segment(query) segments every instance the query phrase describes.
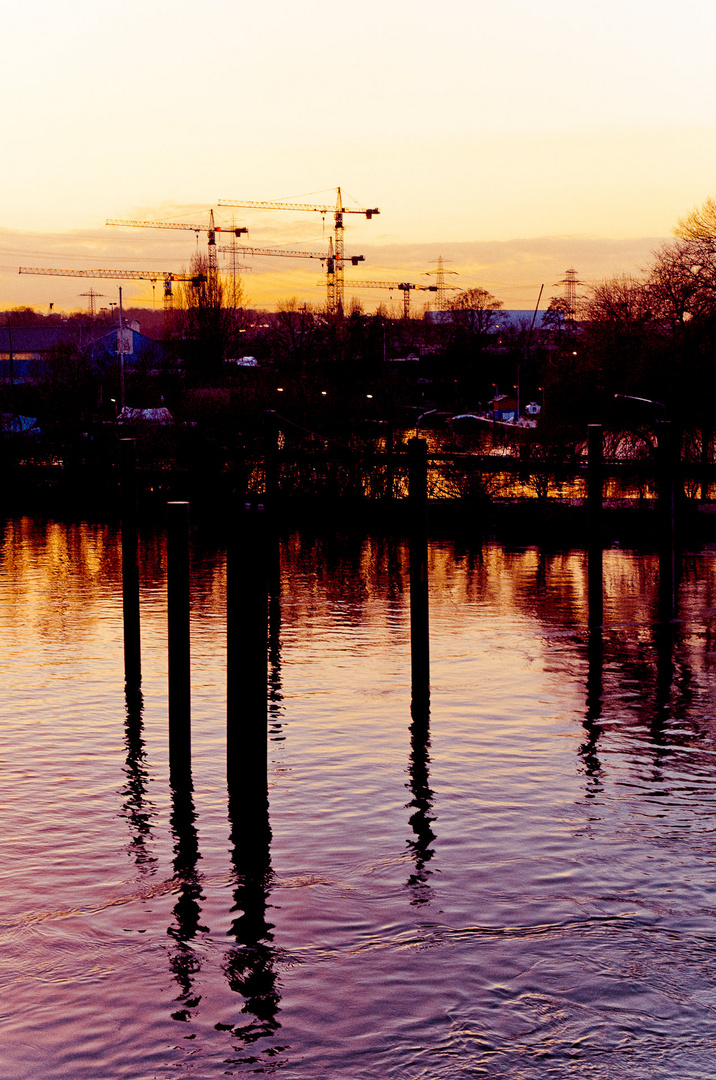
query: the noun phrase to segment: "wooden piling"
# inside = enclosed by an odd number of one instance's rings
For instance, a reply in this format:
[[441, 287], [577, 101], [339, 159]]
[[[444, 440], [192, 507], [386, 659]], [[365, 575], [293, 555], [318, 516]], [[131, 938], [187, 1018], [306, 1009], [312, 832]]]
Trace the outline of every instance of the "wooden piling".
[[123, 625], [125, 684], [128, 691], [137, 690], [141, 684], [141, 652], [138, 547], [138, 512], [136, 466], [136, 441], [132, 439], [120, 439], [120, 487], [123, 605]]
[[587, 492], [588, 516], [588, 622], [591, 627], [601, 626], [603, 619], [603, 452], [603, 430], [600, 424], [589, 424], [588, 429], [588, 469]]
[[410, 615], [411, 637], [411, 679], [413, 706], [418, 712], [429, 703], [430, 671], [429, 644], [429, 597], [427, 555], [427, 446], [426, 441], [416, 437], [408, 441], [410, 549]]
[[189, 575], [189, 502], [168, 502], [167, 507], [167, 573], [169, 740], [170, 775], [172, 784], [175, 788], [190, 781], [191, 771], [190, 600]]
[[258, 815], [266, 800], [267, 776], [268, 632], [268, 534], [265, 509], [246, 506], [235, 513], [231, 527], [227, 557], [227, 776], [230, 798], [243, 806], [242, 816], [246, 819]]

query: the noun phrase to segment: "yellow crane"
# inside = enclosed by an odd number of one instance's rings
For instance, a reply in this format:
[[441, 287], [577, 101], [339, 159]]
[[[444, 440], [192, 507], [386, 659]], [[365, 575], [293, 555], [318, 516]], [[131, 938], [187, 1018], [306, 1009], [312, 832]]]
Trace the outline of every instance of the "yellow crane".
[[[329, 237], [329, 253], [307, 251], [299, 249], [284, 249], [251, 247], [236, 245], [229, 247], [219, 247], [219, 251], [232, 255], [237, 254], [243, 256], [275, 256], [289, 258], [305, 258], [318, 259], [327, 264], [328, 299], [328, 310], [334, 310], [335, 302], [335, 257], [333, 251], [333, 238]], [[357, 266], [359, 262], [365, 261], [363, 255], [351, 255], [344, 258], [346, 262], [350, 261], [353, 266]]]
[[102, 278], [120, 280], [149, 280], [154, 285], [157, 280], [163, 280], [164, 286], [164, 303], [165, 311], [172, 306], [173, 300], [172, 283], [175, 281], [190, 282], [196, 287], [207, 279], [203, 274], [196, 275], [153, 270], [126, 270], [118, 269], [106, 270], [98, 269], [92, 270], [19, 267], [19, 274], [50, 275], [68, 277], [93, 278]]
[[248, 234], [248, 227], [220, 226], [215, 224], [213, 209], [208, 212], [210, 218], [208, 226], [188, 223], [179, 223], [117, 219], [106, 219], [106, 225], [112, 225], [147, 228], [170, 229], [192, 231], [197, 235], [201, 232], [206, 232], [208, 236], [208, 267], [209, 279], [215, 282], [218, 269], [216, 251], [216, 233], [221, 232], [238, 237], [243, 234]]
[[[329, 255], [327, 272], [328, 304], [329, 311], [340, 314], [343, 310], [344, 288], [344, 215], [350, 213], [363, 215], [369, 220], [380, 213], [379, 208], [359, 208], [344, 205], [340, 186], [338, 187], [335, 206], [317, 203], [258, 202], [220, 199], [218, 205], [236, 207], [246, 209], [283, 210], [317, 212], [323, 214], [334, 212], [333, 254]], [[355, 260], [363, 260], [361, 256], [354, 256], [350, 260], [355, 264]]]
[[439, 287], [436, 285], [424, 285], [405, 282], [375, 281], [359, 281], [349, 280], [349, 288], [361, 289], [374, 288], [390, 290], [396, 289], [403, 292], [403, 317], [407, 319], [410, 313], [410, 293], [415, 290], [437, 292]]

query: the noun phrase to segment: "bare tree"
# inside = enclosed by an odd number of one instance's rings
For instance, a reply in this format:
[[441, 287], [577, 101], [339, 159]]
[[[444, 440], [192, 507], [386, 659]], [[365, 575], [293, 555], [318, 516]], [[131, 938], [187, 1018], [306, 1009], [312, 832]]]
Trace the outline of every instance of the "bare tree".
[[622, 332], [631, 330], [635, 325], [640, 325], [652, 315], [650, 294], [647, 285], [643, 280], [627, 274], [620, 274], [595, 285], [584, 307], [585, 321], [610, 326]]
[[278, 303], [272, 335], [272, 345], [278, 360], [302, 367], [315, 354], [318, 323], [316, 314], [310, 305], [300, 302], [294, 297]]
[[681, 240], [674, 243], [663, 245], [657, 252], [646, 283], [650, 293], [652, 311], [655, 317], [668, 324], [673, 332], [679, 332], [689, 322], [712, 316], [716, 311], [716, 251], [712, 242]]
[[496, 323], [498, 313], [503, 306], [502, 302], [498, 300], [488, 291], [480, 287], [475, 287], [463, 291], [451, 300], [450, 305], [453, 324], [474, 338], [484, 339]]
[[177, 302], [172, 319], [172, 330], [173, 336], [184, 340], [185, 357], [195, 376], [214, 378], [220, 374], [228, 345], [234, 334], [236, 315], [233, 308], [226, 305], [223, 285], [218, 273], [210, 273], [206, 257], [195, 256], [190, 267], [191, 279], [181, 283]]
[[700, 207], [695, 208], [688, 214], [678, 220], [674, 231], [676, 236], [688, 240], [716, 240], [716, 199], [709, 196], [704, 201]]

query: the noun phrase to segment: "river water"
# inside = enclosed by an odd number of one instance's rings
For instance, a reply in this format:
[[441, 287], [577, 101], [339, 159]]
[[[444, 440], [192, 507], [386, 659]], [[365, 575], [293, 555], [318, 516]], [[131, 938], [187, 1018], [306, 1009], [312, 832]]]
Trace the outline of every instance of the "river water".
[[407, 548], [397, 539], [292, 534], [281, 539], [281, 588], [270, 604], [269, 787], [271, 842], [264, 861], [244, 862], [241, 821], [229, 821], [225, 782], [225, 553], [197, 532], [192, 553], [193, 794], [173, 795], [168, 782], [165, 547], [161, 531], [141, 536], [142, 698], [126, 701], [123, 686], [120, 547], [116, 531], [106, 525], [7, 520], [0, 536], [0, 619], [2, 816], [0, 874], [1, 1077], [5, 1080], [155, 1080], [280, 1074], [298, 1080], [456, 1080], [460, 1078], [711, 1078], [716, 1040], [716, 550], [686, 555], [674, 620], [658, 622], [658, 562], [652, 553], [606, 550], [604, 630], [586, 631], [586, 560], [582, 552], [430, 542], [431, 700], [429, 723], [411, 722]]

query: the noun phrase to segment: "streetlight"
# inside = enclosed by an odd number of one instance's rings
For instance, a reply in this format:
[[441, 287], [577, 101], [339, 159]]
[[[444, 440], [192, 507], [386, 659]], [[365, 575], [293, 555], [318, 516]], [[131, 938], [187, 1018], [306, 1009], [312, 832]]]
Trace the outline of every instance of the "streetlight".
[[641, 403], [653, 406], [662, 409], [665, 413], [667, 410], [666, 404], [654, 400], [632, 395], [616, 393], [618, 394], [614, 394], [614, 399], [627, 400]]

